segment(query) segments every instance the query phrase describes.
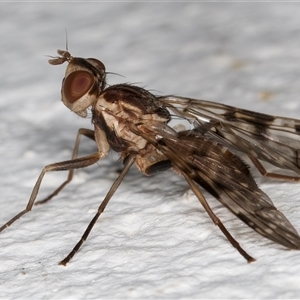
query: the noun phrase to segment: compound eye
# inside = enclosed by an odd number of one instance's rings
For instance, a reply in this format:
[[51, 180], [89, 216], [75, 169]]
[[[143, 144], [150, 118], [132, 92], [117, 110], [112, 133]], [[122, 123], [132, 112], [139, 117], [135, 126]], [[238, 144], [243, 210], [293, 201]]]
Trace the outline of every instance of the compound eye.
[[86, 71], [75, 71], [69, 75], [65, 80], [63, 90], [64, 88], [64, 94], [68, 101], [68, 102], [73, 103], [75, 102], [83, 96], [91, 88], [94, 83], [94, 76], [90, 73]]

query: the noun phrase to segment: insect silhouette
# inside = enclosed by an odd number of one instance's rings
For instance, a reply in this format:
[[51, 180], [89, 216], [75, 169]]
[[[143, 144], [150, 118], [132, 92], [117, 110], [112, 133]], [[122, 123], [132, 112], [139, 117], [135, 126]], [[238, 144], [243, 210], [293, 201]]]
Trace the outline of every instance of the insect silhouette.
[[[110, 189], [84, 233], [82, 237], [72, 250], [59, 264], [66, 265], [79, 249], [88, 236], [96, 222], [132, 165], [135, 164], [142, 173], [149, 176], [162, 171], [172, 169], [178, 174], [183, 176], [212, 220], [217, 225], [228, 240], [249, 263], [256, 260], [248, 254], [232, 236], [211, 209], [198, 186], [201, 186], [250, 227], [267, 238], [290, 249], [300, 249], [300, 236], [288, 220], [274, 205], [268, 196], [259, 189], [250, 172], [248, 167], [236, 154], [241, 153], [247, 155], [262, 175], [283, 180], [299, 181], [299, 177], [267, 172], [260, 161], [265, 161], [281, 169], [286, 169], [300, 175], [300, 120], [272, 116], [212, 102], [175, 96], [155, 96], [145, 89], [129, 84], [118, 84], [107, 87], [105, 65], [97, 59], [73, 57], [68, 51], [58, 50], [58, 56], [49, 60], [52, 65], [68, 63], [61, 90], [62, 102], [72, 111], [84, 119], [91, 109], [94, 130], [79, 128], [71, 160], [46, 165], [43, 169], [34, 187], [26, 208], [1, 227], [0, 232], [31, 210], [38, 194], [44, 175], [52, 171], [69, 171], [67, 179], [49, 196], [36, 204], [45, 203], [60, 192], [72, 179], [74, 170], [92, 165], [106, 156], [111, 149], [119, 153], [124, 167]], [[99, 151], [90, 155], [78, 158], [78, 150], [81, 136], [85, 136], [95, 141]], [[172, 128], [169, 124], [173, 117], [186, 120], [191, 124], [192, 129], [186, 130]]]

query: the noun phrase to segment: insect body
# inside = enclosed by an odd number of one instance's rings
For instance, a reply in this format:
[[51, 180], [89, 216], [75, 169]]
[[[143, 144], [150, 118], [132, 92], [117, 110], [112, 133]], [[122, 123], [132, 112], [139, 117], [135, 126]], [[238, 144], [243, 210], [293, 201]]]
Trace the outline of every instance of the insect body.
[[[108, 192], [82, 237], [67, 257], [59, 263], [63, 265], [67, 264], [87, 238], [92, 228], [128, 171], [134, 163], [145, 176], [170, 169], [183, 176], [213, 221], [220, 229], [229, 241], [249, 263], [255, 260], [247, 254], [231, 235], [211, 209], [202, 194], [199, 185], [208, 191], [234, 214], [260, 234], [291, 249], [300, 249], [300, 236], [288, 220], [274, 205], [267, 195], [259, 189], [246, 165], [235, 153], [240, 152], [246, 154], [263, 175], [275, 178], [296, 181], [299, 177], [268, 173], [259, 160], [266, 161], [280, 168], [290, 170], [300, 174], [299, 137], [300, 120], [270, 116], [212, 102], [173, 96], [157, 97], [144, 89], [133, 85], [123, 84], [106, 87], [106, 74], [104, 64], [97, 59], [72, 57], [68, 51], [58, 50], [59, 57], [49, 60], [52, 65], [68, 63], [61, 90], [63, 103], [71, 110], [82, 117], [86, 117], [89, 108], [92, 113], [92, 120], [95, 130], [79, 129], [71, 160], [50, 164], [43, 169], [36, 183], [26, 208], [1, 227], [0, 232], [33, 208], [44, 174], [50, 171], [69, 170], [69, 177], [51, 195], [35, 204], [43, 203], [51, 199], [72, 179], [74, 170], [92, 165], [107, 155], [110, 149], [120, 153], [124, 168]], [[99, 150], [91, 155], [77, 158], [81, 135], [95, 140]], [[168, 124], [174, 115], [190, 122], [194, 127], [190, 130], [177, 130]]]

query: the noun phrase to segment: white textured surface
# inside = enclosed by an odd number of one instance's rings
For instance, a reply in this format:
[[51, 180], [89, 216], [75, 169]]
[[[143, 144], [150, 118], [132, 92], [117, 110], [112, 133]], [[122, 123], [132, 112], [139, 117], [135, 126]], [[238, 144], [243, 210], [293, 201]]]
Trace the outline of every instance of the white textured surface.
[[[65, 27], [69, 35], [69, 49], [73, 55], [98, 58], [104, 62], [108, 70], [125, 76], [109, 76], [109, 83], [134, 82], [163, 94], [175, 94], [212, 100], [274, 114], [299, 117], [300, 8], [299, 4], [260, 3], [64, 3], [0, 3], [0, 74], [0, 124], [1, 142], [0, 147], [1, 175], [0, 219], [2, 224], [24, 208], [36, 179], [44, 164], [69, 159], [78, 127], [91, 127], [90, 120], [83, 120], [68, 111], [60, 101], [60, 86], [65, 66], [49, 66], [45, 55], [56, 55], [56, 49], [65, 47]], [[300, 252], [287, 250], [260, 237], [223, 208], [210, 196], [206, 194], [212, 206], [231, 232], [246, 250], [259, 261], [250, 265], [233, 249], [209, 219], [182, 179], [169, 172], [150, 178], [145, 178], [134, 169], [130, 172], [94, 228], [88, 240], [67, 267], [57, 265], [78, 240], [116, 176], [119, 166], [116, 155], [111, 155], [98, 165], [77, 172], [73, 182], [50, 203], [38, 207], [3, 232], [0, 241], [0, 298], [21, 299], [170, 298], [300, 298]], [[300, 185], [273, 181], [260, 177], [254, 172], [256, 181], [300, 231]], [[66, 176], [62, 172], [47, 176], [41, 190], [41, 197], [51, 192]], [[88, 141], [82, 144], [82, 154], [90, 153], [96, 148]], [[270, 92], [273, 96], [268, 100], [263, 100], [262, 92]]]

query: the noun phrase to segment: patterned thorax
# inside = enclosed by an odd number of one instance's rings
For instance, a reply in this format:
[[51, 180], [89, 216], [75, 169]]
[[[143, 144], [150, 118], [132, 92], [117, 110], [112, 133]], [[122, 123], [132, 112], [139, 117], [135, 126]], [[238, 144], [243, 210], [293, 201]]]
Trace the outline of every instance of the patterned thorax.
[[[170, 115], [168, 111], [156, 97], [144, 89], [129, 85], [123, 84], [107, 88], [99, 97], [92, 109], [93, 121], [95, 128], [95, 137], [97, 142], [103, 141], [105, 135], [107, 142], [112, 149], [117, 152], [121, 152], [121, 159], [125, 159], [129, 155], [133, 153], [137, 154], [136, 163], [138, 169], [148, 176], [154, 173], [170, 167], [170, 162], [166, 157], [151, 144], [150, 144], [140, 135], [138, 135], [132, 131], [132, 127], [150, 129], [149, 133], [155, 140], [157, 131], [168, 131], [172, 135], [176, 136], [176, 132], [166, 125], [170, 119]], [[155, 127], [155, 131], [150, 130]]]

